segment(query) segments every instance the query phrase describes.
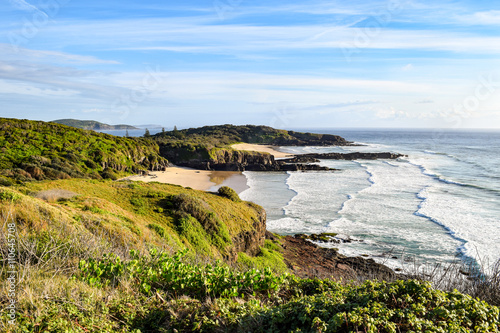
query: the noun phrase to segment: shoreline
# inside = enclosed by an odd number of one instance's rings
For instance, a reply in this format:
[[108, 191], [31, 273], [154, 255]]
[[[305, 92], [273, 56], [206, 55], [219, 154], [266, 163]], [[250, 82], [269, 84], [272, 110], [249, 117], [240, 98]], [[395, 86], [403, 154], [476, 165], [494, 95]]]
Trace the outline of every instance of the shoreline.
[[[174, 166], [168, 168], [164, 171], [149, 171], [147, 175], [133, 175], [119, 180], [126, 180], [148, 182], [157, 182], [178, 185], [185, 187], [189, 187], [198, 190], [214, 192], [224, 185], [230, 187], [239, 194], [249, 188], [246, 177], [242, 172], [234, 171], [217, 171], [201, 170], [185, 167]], [[294, 157], [294, 154], [285, 153], [277, 150], [276, 146], [244, 143], [238, 143], [230, 147], [237, 150], [252, 151], [272, 154], [275, 159], [281, 159]]]
[[197, 190], [210, 191], [217, 191], [220, 186], [228, 186], [234, 189], [238, 194], [248, 188], [246, 178], [241, 172], [233, 171], [214, 171], [200, 170], [184, 167], [173, 166], [168, 168], [164, 171], [149, 171], [147, 175], [135, 175], [119, 179], [122, 180], [126, 180], [147, 182], [156, 182], [168, 184], [179, 185], [185, 187], [189, 187]]
[[253, 144], [245, 143], [238, 143], [240, 144], [235, 144], [230, 147], [237, 150], [239, 150], [250, 151], [268, 153], [274, 156], [275, 159], [288, 158], [294, 157], [295, 155], [294, 154], [282, 152], [276, 149], [277, 148], [276, 146], [268, 145]]

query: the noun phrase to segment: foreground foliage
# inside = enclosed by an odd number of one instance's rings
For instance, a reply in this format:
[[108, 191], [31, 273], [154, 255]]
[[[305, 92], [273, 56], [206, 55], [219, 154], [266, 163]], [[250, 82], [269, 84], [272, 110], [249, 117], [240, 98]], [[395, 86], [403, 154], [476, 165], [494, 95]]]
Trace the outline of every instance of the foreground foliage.
[[433, 289], [430, 283], [416, 280], [389, 282], [367, 281], [361, 285], [343, 284], [329, 280], [301, 279], [288, 274], [276, 275], [269, 270], [259, 270], [237, 271], [220, 262], [205, 264], [195, 264], [184, 261], [185, 251], [171, 256], [152, 249], [148, 255], [140, 255], [133, 251], [129, 260], [124, 261], [118, 256], [110, 253], [99, 260], [80, 261], [78, 271], [66, 284], [74, 292], [47, 298], [45, 310], [35, 317], [29, 304], [24, 304], [18, 323], [18, 331], [50, 332], [296, 332], [499, 332], [500, 309], [457, 292], [445, 292]]

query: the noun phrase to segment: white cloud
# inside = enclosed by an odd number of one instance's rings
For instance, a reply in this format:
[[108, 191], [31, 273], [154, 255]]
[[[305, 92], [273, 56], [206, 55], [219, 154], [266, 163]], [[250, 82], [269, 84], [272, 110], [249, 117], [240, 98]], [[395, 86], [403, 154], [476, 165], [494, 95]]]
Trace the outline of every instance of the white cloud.
[[376, 112], [375, 116], [378, 118], [383, 119], [404, 118], [408, 118], [410, 117], [409, 113], [405, 112], [406, 111], [397, 110], [393, 107], [386, 107], [382, 108], [379, 108]]
[[[485, 53], [500, 53], [500, 37], [477, 35], [470, 32], [421, 30], [400, 30], [383, 28], [375, 35], [366, 37], [365, 28], [342, 25], [318, 25], [272, 26], [233, 24], [209, 24], [205, 21], [195, 20], [174, 21], [154, 19], [145, 20], [135, 19], [131, 20], [95, 21], [91, 23], [83, 22], [66, 22], [61, 26], [47, 28], [52, 36], [67, 45], [87, 47], [100, 50], [167, 51], [194, 53], [205, 53], [234, 55], [252, 52], [328, 49], [336, 50], [349, 49], [359, 50], [368, 49], [447, 51], [478, 54]], [[77, 38], [72, 37], [80, 31], [86, 31], [85, 35], [81, 35]], [[360, 36], [364, 37], [360, 43]]]
[[457, 19], [462, 22], [471, 25], [500, 25], [500, 10], [492, 10], [488, 11], [476, 12], [474, 14], [458, 16]]
[[8, 44], [4, 43], [0, 43], [0, 60], [6, 60], [27, 61], [51, 63], [62, 64], [60, 63], [84, 65], [97, 64], [119, 64], [119, 62], [112, 60], [107, 60], [99, 59], [93, 56], [86, 56], [55, 51], [37, 50], [17, 47], [15, 48]]
[[408, 64], [403, 67], [402, 66], [402, 71], [409, 71], [413, 70], [414, 66], [410, 63], [411, 64]]
[[22, 10], [29, 11], [33, 11], [38, 12], [47, 17], [47, 14], [40, 10], [36, 7], [35, 6], [30, 4], [24, 0], [9, 0], [10, 3], [16, 8]]

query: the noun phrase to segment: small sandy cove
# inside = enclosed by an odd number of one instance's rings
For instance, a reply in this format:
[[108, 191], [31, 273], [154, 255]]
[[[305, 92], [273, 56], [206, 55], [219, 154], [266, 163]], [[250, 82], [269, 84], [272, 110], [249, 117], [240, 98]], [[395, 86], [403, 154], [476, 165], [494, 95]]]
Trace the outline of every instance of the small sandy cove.
[[274, 146], [266, 145], [253, 144], [243, 143], [239, 143], [241, 144], [236, 144], [231, 146], [233, 149], [250, 151], [265, 152], [269, 153], [272, 155], [276, 158], [286, 158], [295, 156], [293, 154], [281, 152], [277, 150]]
[[[199, 190], [209, 190], [217, 185], [227, 185], [239, 192], [243, 191], [246, 187], [246, 178], [241, 172], [219, 171], [209, 171], [199, 170], [183, 167], [178, 167], [174, 166], [168, 168], [164, 171], [149, 172], [148, 175], [137, 175], [128, 177], [123, 179], [135, 181], [150, 182], [158, 182], [179, 185]], [[274, 146], [242, 143], [231, 146], [233, 149], [251, 151], [266, 152], [271, 154], [276, 158], [280, 158], [293, 157], [294, 155], [277, 151]]]
[[134, 181], [167, 183], [189, 187], [199, 190], [208, 190], [217, 183], [210, 181], [211, 177], [212, 171], [205, 171], [182, 167], [170, 167], [163, 171], [159, 171], [149, 172], [148, 175], [139, 175], [127, 177], [126, 179]]

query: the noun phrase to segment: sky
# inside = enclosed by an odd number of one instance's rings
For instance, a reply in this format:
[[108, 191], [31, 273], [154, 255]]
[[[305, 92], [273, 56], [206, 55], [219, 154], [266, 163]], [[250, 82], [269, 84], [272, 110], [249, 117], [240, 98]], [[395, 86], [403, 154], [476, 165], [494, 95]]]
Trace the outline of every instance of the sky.
[[303, 0], [299, 1], [251, 0], [191, 0], [177, 1], [143, 0], [3, 0], [0, 5], [0, 117], [19, 118], [49, 121], [64, 118], [101, 121], [110, 124], [157, 124], [170, 128], [183, 128], [217, 124], [256, 124], [284, 128], [496, 128], [500, 128], [500, 1], [429, 1], [407, 0], [372, 1]]

